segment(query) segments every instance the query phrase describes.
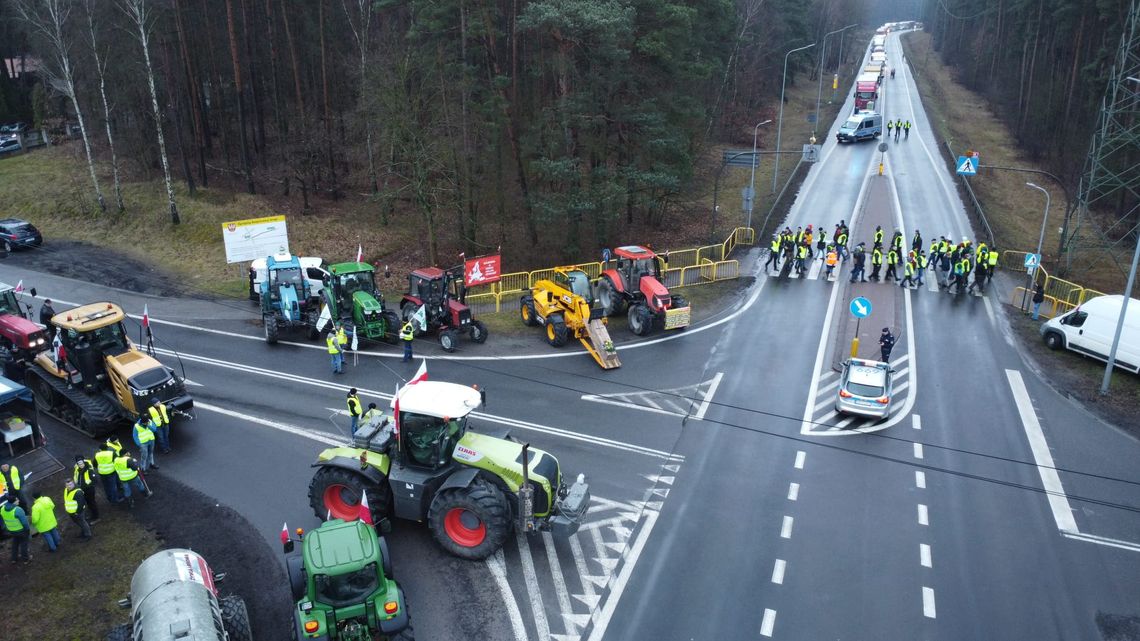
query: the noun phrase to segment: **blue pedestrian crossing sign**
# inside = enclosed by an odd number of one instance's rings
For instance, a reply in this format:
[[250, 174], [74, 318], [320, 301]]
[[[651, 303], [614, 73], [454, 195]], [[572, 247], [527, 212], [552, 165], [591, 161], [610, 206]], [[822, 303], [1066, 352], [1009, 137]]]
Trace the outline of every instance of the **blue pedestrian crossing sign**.
[[957, 168], [956, 173], [960, 175], [973, 176], [977, 174], [978, 160], [976, 156], [959, 156], [957, 160]]
[[859, 319], [868, 317], [871, 313], [872, 309], [872, 305], [870, 301], [864, 297], [857, 297], [850, 302], [850, 312], [854, 317]]
[[1025, 255], [1024, 264], [1025, 268], [1030, 270], [1034, 269], [1040, 265], [1040, 258], [1041, 260], [1040, 254], [1030, 253]]

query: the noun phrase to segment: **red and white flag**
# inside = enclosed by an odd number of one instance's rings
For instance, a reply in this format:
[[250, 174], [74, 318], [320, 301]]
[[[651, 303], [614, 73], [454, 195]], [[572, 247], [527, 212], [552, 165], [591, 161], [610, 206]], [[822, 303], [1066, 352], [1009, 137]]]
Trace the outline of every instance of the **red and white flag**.
[[287, 525], [287, 522], [283, 524], [283, 528], [280, 534], [280, 538], [283, 545], [289, 541], [290, 537]]
[[148, 305], [144, 304], [144, 312], [142, 318], [142, 324], [147, 336], [151, 338], [152, 334], [149, 317]]
[[361, 262], [362, 258], [362, 245], [358, 244], [358, 251], [356, 257], [356, 262]]
[[400, 387], [397, 385], [396, 391], [394, 397], [393, 429], [393, 435], [398, 445], [399, 442], [399, 428], [400, 426], [399, 421], [400, 414], [399, 403]]
[[421, 381], [424, 381], [428, 379], [428, 375], [426, 367], [426, 358], [422, 360], [422, 361], [414, 376], [408, 381], [407, 385], [413, 385]]
[[16, 293], [20, 293], [24, 291], [24, 288], [22, 278], [17, 284], [14, 289], [15, 294]]
[[362, 498], [359, 507], [359, 520], [360, 520], [372, 526], [373, 522], [367, 496], [367, 491], [362, 489]]

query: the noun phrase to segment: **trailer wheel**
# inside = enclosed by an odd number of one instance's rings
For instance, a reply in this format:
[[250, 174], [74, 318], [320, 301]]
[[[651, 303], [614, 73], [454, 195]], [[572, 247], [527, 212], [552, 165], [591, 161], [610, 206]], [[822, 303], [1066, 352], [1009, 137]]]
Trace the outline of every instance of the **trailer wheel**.
[[310, 483], [309, 492], [310, 505], [318, 519], [325, 520], [329, 517], [342, 519], [348, 521], [357, 520], [362, 493], [366, 490], [369, 494], [369, 503], [374, 524], [386, 517], [391, 497], [391, 490], [386, 482], [379, 485], [374, 484], [361, 474], [340, 467], [326, 466], [318, 469]]
[[248, 610], [245, 603], [240, 597], [231, 595], [220, 599], [220, 603], [224, 628], [230, 641], [252, 641], [253, 637], [250, 627]]
[[429, 509], [428, 520], [434, 537], [445, 550], [456, 556], [471, 560], [483, 560], [501, 548], [512, 528], [509, 505], [506, 497], [500, 489], [479, 477], [466, 487], [444, 490], [434, 498]]

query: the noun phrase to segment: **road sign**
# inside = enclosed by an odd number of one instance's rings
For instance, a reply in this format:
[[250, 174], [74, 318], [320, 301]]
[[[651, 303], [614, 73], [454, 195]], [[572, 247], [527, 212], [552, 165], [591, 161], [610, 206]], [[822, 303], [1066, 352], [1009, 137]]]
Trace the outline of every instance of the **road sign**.
[[750, 168], [759, 166], [760, 153], [753, 154], [752, 150], [727, 150], [723, 152], [722, 162], [729, 166]]
[[872, 309], [872, 305], [870, 301], [864, 297], [857, 297], [850, 302], [850, 312], [855, 318], [860, 319], [868, 317], [871, 313]]
[[602, 262], [608, 262], [611, 258], [611, 250], [608, 248], [604, 248], [602, 252]]
[[1038, 254], [1031, 253], [1026, 255], [1024, 261], [1024, 266], [1028, 269], [1033, 269], [1040, 265], [1041, 256]]
[[957, 162], [957, 168], [956, 173], [960, 175], [973, 176], [977, 174], [978, 161], [977, 157], [969, 156], [959, 156]]
[[802, 162], [813, 163], [818, 162], [820, 155], [821, 149], [820, 145], [806, 144], [802, 146]]

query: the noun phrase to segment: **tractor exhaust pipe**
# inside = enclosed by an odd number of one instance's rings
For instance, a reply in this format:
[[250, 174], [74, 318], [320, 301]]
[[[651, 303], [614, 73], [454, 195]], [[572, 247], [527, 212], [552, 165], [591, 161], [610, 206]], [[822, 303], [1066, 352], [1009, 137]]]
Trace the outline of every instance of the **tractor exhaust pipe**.
[[523, 480], [518, 493], [519, 507], [518, 511], [520, 532], [528, 533], [535, 530], [534, 515], [534, 489], [529, 480], [529, 442], [522, 446], [522, 454]]

